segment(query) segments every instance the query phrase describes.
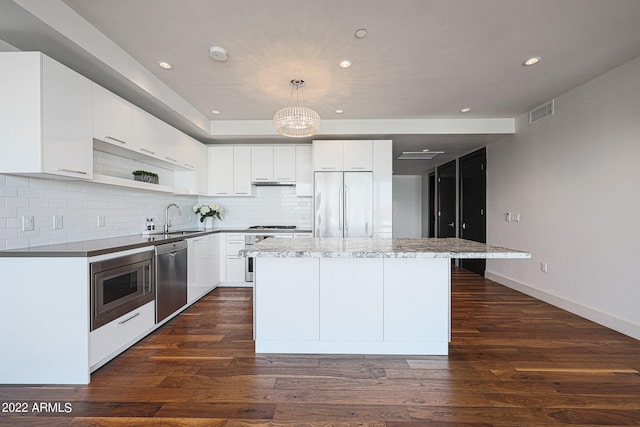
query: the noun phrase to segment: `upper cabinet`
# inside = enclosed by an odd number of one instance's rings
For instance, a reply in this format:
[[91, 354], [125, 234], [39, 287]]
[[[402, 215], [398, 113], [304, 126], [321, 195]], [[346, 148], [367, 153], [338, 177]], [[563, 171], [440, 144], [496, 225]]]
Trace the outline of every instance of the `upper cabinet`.
[[210, 178], [209, 187], [209, 194], [215, 196], [249, 196], [252, 194], [251, 189], [251, 148], [247, 146], [217, 146], [209, 148], [209, 174]]
[[251, 146], [251, 153], [252, 162], [251, 171], [252, 169], [251, 180], [255, 183], [268, 182], [291, 183], [295, 182], [296, 153], [295, 146], [279, 146], [264, 145], [262, 146]]
[[0, 85], [3, 100], [0, 104], [0, 139], [8, 148], [0, 158], [0, 173], [42, 173], [68, 177], [90, 179], [93, 175], [92, 114], [92, 83], [87, 79], [39, 52], [0, 52]]
[[310, 145], [295, 146], [296, 166], [296, 172], [295, 176], [296, 182], [296, 196], [301, 197], [311, 197], [313, 194], [313, 169], [312, 146]]
[[122, 146], [129, 149], [134, 149], [132, 142], [132, 106], [127, 102], [109, 91], [94, 83], [93, 86], [93, 138], [118, 146]]
[[370, 140], [319, 140], [313, 142], [313, 153], [314, 171], [369, 171], [373, 170], [373, 142]]

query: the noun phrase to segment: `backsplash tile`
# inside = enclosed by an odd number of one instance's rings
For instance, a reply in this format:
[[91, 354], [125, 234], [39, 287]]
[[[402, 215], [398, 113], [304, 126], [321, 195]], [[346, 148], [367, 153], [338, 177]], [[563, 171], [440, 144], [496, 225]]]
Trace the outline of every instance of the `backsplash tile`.
[[[299, 198], [295, 196], [295, 186], [273, 187], [256, 187], [256, 197], [232, 198], [181, 196], [72, 180], [56, 180], [0, 174], [0, 250], [128, 235], [140, 233], [147, 217], [153, 217], [157, 228], [162, 229], [165, 209], [169, 203], [179, 204], [183, 215], [179, 217], [173, 209], [170, 213], [174, 228], [193, 228], [202, 226], [192, 209], [195, 203], [214, 202], [225, 208], [223, 220], [219, 225], [225, 227], [246, 227], [252, 225], [295, 225], [302, 228], [311, 228], [312, 215], [311, 208], [311, 198]], [[34, 231], [22, 231], [22, 215], [34, 216]], [[53, 215], [63, 215], [63, 229], [53, 229]], [[97, 227], [97, 215], [105, 215], [105, 227]], [[123, 168], [130, 172], [130, 164]]]

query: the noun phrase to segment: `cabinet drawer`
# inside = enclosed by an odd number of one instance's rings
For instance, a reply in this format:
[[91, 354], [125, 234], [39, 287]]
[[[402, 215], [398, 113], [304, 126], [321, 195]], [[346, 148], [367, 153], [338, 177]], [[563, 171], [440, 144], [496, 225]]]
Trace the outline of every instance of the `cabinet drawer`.
[[246, 247], [244, 241], [242, 242], [227, 242], [226, 247], [226, 253], [227, 257], [238, 257], [238, 252]]
[[154, 327], [155, 321], [155, 303], [152, 301], [91, 332], [89, 337], [90, 345], [90, 366], [92, 367], [100, 362], [105, 362], [109, 359], [114, 357], [119, 353], [123, 351], [145, 335]]

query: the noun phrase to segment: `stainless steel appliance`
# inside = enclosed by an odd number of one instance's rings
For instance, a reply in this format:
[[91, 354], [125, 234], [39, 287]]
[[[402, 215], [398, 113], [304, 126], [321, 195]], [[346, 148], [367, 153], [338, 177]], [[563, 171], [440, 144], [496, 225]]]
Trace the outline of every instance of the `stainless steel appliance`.
[[90, 270], [91, 278], [90, 282], [91, 314], [90, 329], [94, 330], [123, 315], [149, 302], [154, 300], [155, 293], [153, 269], [154, 258], [152, 250], [146, 252], [90, 263]]
[[373, 172], [316, 172], [314, 178], [314, 237], [373, 237]]
[[[269, 230], [276, 230], [280, 231], [284, 230], [293, 232], [296, 228], [296, 226], [250, 226], [249, 230], [264, 230], [266, 233], [254, 234], [245, 234], [245, 248], [268, 238], [278, 237], [283, 238], [292, 238], [293, 234], [283, 233], [275, 233], [267, 234]], [[254, 282], [254, 261], [253, 257], [245, 257], [245, 282]]]
[[185, 240], [155, 246], [156, 260], [156, 323], [160, 322], [187, 304], [187, 243]]

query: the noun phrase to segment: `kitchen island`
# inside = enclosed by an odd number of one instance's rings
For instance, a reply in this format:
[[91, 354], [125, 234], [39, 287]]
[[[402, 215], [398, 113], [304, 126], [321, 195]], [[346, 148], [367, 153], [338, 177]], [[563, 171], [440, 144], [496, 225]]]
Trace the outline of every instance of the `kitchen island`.
[[451, 258], [490, 258], [523, 259], [532, 257], [529, 253], [455, 238], [433, 239], [316, 238], [312, 239], [268, 239], [240, 252], [243, 256], [254, 257], [255, 266], [254, 289], [254, 327], [255, 349], [257, 353], [359, 354], [404, 354], [447, 355], [450, 338], [450, 280]]

